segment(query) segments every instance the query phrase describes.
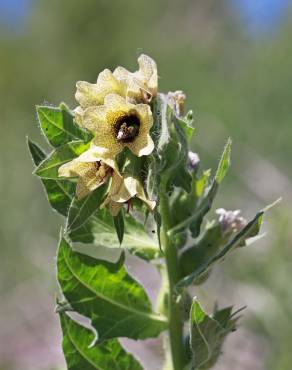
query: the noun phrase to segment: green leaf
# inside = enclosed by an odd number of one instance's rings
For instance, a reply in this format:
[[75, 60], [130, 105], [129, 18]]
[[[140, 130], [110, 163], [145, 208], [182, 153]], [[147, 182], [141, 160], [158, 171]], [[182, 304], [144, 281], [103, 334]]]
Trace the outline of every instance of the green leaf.
[[61, 239], [59, 246], [57, 265], [58, 269], [58, 278], [59, 284], [65, 297], [75, 311], [91, 319], [91, 323], [98, 333], [98, 340], [101, 341], [108, 339], [119, 337], [126, 337], [134, 339], [144, 339], [150, 337], [157, 337], [159, 333], [167, 328], [167, 319], [163, 316], [152, 312], [151, 303], [142, 286], [133, 279], [127, 272], [124, 266], [124, 256], [116, 263], [100, 260], [74, 252], [65, 240]]
[[190, 322], [191, 326], [190, 331], [190, 344], [192, 355], [191, 363], [187, 367], [187, 369], [195, 370], [198, 369], [209, 369], [213, 367], [217, 361], [221, 351], [224, 340], [229, 333], [235, 330], [237, 318], [233, 318], [230, 307], [216, 312], [215, 313], [213, 318], [209, 316], [204, 312], [196, 297], [193, 301], [190, 314]]
[[85, 144], [84, 142], [80, 141], [73, 142], [67, 143], [60, 147], [56, 149], [45, 159], [40, 163], [34, 172], [37, 175], [42, 178], [53, 179], [59, 179], [58, 170], [61, 165], [70, 161], [77, 157], [89, 148], [89, 144]]
[[[49, 202], [53, 209], [54, 209], [62, 215], [67, 216], [70, 205], [74, 196], [75, 190], [75, 185], [69, 181], [59, 180], [45, 179], [41, 179]], [[27, 139], [28, 146], [34, 163], [37, 167], [43, 160], [47, 156], [42, 149], [38, 145]]]
[[215, 177], [215, 181], [216, 180], [218, 184], [220, 184], [224, 178], [230, 166], [230, 162], [231, 148], [232, 142], [230, 138], [228, 138], [228, 140], [226, 144], [219, 163]]
[[[194, 244], [189, 246], [183, 251], [179, 257], [179, 264], [182, 277], [188, 276], [198, 269], [207, 262], [208, 262], [210, 258], [217, 254], [224, 245], [226, 241], [221, 225], [217, 223], [213, 223], [208, 225], [203, 233], [196, 239]], [[200, 283], [204, 281], [199, 281]]]
[[179, 126], [181, 127], [184, 132], [184, 133], [188, 140], [191, 140], [193, 136], [194, 132], [194, 127], [191, 126], [188, 121], [184, 118], [179, 117], [175, 116], [176, 121]]
[[122, 244], [124, 235], [124, 215], [123, 210], [120, 210], [120, 211], [117, 216], [113, 217], [114, 224], [119, 241], [120, 245]]
[[[115, 228], [111, 214], [107, 209], [100, 209], [95, 215], [91, 216], [83, 226], [70, 232], [69, 235], [70, 239], [74, 242], [78, 242], [88, 244], [94, 244], [94, 248], [99, 246], [113, 248], [119, 248], [120, 244], [116, 234]], [[132, 253], [144, 259], [148, 260], [159, 257], [161, 254], [157, 241], [149, 237], [145, 230], [144, 225], [135, 219], [127, 212], [124, 216], [124, 229], [123, 248], [127, 249]]]
[[27, 137], [27, 144], [33, 161], [36, 166], [37, 166], [46, 158], [46, 154], [37, 144], [33, 142]]
[[74, 197], [69, 209], [67, 224], [66, 228], [68, 232], [70, 232], [81, 227], [87, 221], [89, 217], [93, 215], [103, 202], [108, 189], [108, 183], [105, 183], [90, 193], [85, 197], [81, 199]]
[[48, 140], [49, 143], [54, 147], [58, 147], [68, 142], [76, 140], [81, 140], [87, 142], [92, 138], [91, 134], [80, 128], [73, 122], [73, 116], [68, 108], [63, 102], [59, 108], [55, 107], [47, 106], [38, 106], [36, 107], [38, 118], [42, 131]]
[[263, 217], [264, 211], [259, 211], [256, 215], [243, 229], [233, 236], [231, 240], [217, 253], [210, 258], [203, 264], [194, 270], [191, 274], [184, 278], [178, 283], [178, 287], [184, 287], [190, 285], [194, 283], [204, 274], [216, 263], [222, 260], [226, 255], [237, 247], [243, 245], [247, 239], [255, 236], [259, 232]]
[[82, 326], [73, 320], [67, 315], [64, 313], [60, 313], [60, 318], [63, 335], [62, 345], [67, 365], [68, 370], [142, 370], [142, 366], [138, 362], [133, 356], [125, 351], [116, 339], [105, 341], [98, 345], [94, 344], [95, 334], [90, 330]]

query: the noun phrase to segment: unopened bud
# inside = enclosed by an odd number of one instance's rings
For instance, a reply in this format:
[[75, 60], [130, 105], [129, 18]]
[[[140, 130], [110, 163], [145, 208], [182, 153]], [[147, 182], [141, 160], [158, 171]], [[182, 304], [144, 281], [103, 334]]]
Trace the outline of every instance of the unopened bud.
[[173, 108], [177, 116], [182, 117], [184, 114], [184, 106], [186, 98], [186, 95], [183, 93], [184, 92], [179, 90], [174, 92], [169, 92], [167, 96], [170, 104]]
[[245, 219], [241, 216], [240, 215], [241, 211], [239, 210], [232, 211], [228, 211], [223, 208], [220, 208], [216, 210], [216, 214], [220, 215], [218, 221], [222, 228], [223, 232], [228, 234], [233, 233], [235, 233], [241, 230], [246, 224], [247, 223]]
[[197, 153], [195, 153], [191, 151], [189, 151], [188, 154], [187, 167], [190, 172], [195, 172], [198, 168], [200, 163], [200, 159]]

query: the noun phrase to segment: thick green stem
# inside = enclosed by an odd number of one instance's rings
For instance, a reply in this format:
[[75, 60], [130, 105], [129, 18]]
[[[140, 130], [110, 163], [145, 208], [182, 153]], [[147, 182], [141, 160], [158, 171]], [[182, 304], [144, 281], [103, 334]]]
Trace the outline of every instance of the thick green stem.
[[160, 189], [160, 210], [162, 226], [161, 227], [161, 242], [165, 255], [165, 259], [167, 272], [168, 286], [169, 286], [167, 307], [169, 324], [169, 334], [170, 348], [173, 367], [173, 370], [182, 370], [184, 366], [183, 329], [182, 311], [179, 304], [179, 297], [175, 290], [175, 286], [179, 279], [179, 274], [177, 252], [168, 235], [168, 231], [171, 227], [169, 209], [169, 205], [167, 196], [165, 183], [162, 181]]

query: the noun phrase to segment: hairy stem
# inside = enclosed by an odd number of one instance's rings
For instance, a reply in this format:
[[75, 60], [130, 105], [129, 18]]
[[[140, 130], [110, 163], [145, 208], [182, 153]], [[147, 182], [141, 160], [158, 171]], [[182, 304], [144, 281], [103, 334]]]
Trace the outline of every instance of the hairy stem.
[[169, 210], [169, 204], [166, 189], [166, 182], [162, 180], [160, 188], [160, 199], [161, 229], [161, 242], [165, 255], [165, 259], [167, 274], [168, 285], [169, 289], [168, 294], [167, 310], [169, 323], [169, 334], [170, 348], [173, 367], [173, 370], [182, 370], [184, 366], [183, 329], [183, 322], [181, 309], [179, 303], [179, 297], [175, 290], [175, 286], [179, 279], [179, 274], [177, 252], [176, 248], [172, 243], [167, 233], [171, 226]]

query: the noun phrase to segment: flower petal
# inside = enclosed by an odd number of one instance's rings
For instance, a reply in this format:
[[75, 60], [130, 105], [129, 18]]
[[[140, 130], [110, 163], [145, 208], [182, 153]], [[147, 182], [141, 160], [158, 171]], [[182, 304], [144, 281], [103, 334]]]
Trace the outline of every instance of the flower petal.
[[139, 157], [151, 154], [154, 148], [154, 143], [150, 135], [148, 134], [140, 134], [140, 132], [138, 136], [133, 143], [127, 143], [127, 145], [132, 152]]
[[118, 80], [123, 81], [123, 80], [126, 81], [130, 78], [132, 73], [127, 70], [126, 68], [119, 66], [114, 70], [113, 74]]
[[92, 168], [92, 164], [84, 163], [79, 163], [78, 158], [64, 164], [59, 168], [58, 173], [60, 177], [75, 177], [85, 175], [89, 170], [90, 172]]
[[116, 94], [111, 93], [107, 95], [104, 100], [104, 104], [107, 110], [108, 111], [115, 112], [120, 111], [124, 112], [134, 108], [136, 106], [132, 104], [126, 102], [125, 98], [124, 98], [117, 94]]
[[141, 124], [138, 136], [135, 139], [132, 143], [127, 143], [127, 145], [132, 152], [139, 157], [145, 155], [150, 155], [154, 148], [154, 143], [149, 133], [150, 129], [153, 124], [153, 119], [151, 111], [149, 106], [145, 104], [137, 104], [135, 109], [139, 116]]
[[136, 196], [141, 200], [148, 206], [150, 210], [154, 210], [155, 206], [156, 206], [156, 202], [154, 201], [152, 201], [147, 198], [142, 185], [139, 183], [137, 187], [137, 192]]
[[140, 131], [141, 130], [148, 133], [153, 124], [153, 118], [151, 110], [148, 104], [137, 104], [135, 107], [135, 109], [139, 116], [141, 123]]
[[157, 66], [154, 60], [148, 56], [144, 54], [141, 54], [138, 59], [139, 69], [139, 70], [136, 74], [137, 78], [141, 79], [148, 88], [152, 95], [156, 95], [157, 91], [158, 80], [157, 73]]
[[104, 181], [102, 181], [98, 182], [95, 176], [93, 177], [80, 177], [77, 184], [76, 191], [76, 195], [78, 199], [82, 199], [83, 198], [96, 189], [104, 183]]
[[126, 92], [126, 85], [125, 81], [120, 81], [114, 76], [110, 70], [106, 69], [98, 75], [97, 84], [92, 84], [88, 82], [84, 81], [78, 81], [76, 85], [77, 90], [75, 96], [76, 100], [78, 101], [82, 108], [86, 108], [91, 106], [103, 104], [104, 98], [108, 93], [113, 92], [125, 96]]
[[87, 163], [101, 161], [108, 165], [110, 167], [121, 177], [119, 173], [118, 167], [116, 161], [111, 157], [106, 156], [101, 154], [101, 149], [93, 144], [92, 145], [87, 151], [83, 153], [77, 158], [78, 162], [82, 163], [85, 162]]
[[108, 127], [106, 119], [106, 108], [103, 106], [91, 106], [84, 110], [82, 118], [82, 126], [86, 128], [94, 133], [101, 129], [108, 129]]
[[79, 106], [74, 109], [74, 117], [75, 121], [80, 127], [84, 127], [82, 122], [83, 120], [83, 116], [84, 112], [83, 108], [82, 108]]

